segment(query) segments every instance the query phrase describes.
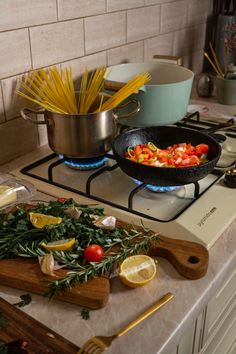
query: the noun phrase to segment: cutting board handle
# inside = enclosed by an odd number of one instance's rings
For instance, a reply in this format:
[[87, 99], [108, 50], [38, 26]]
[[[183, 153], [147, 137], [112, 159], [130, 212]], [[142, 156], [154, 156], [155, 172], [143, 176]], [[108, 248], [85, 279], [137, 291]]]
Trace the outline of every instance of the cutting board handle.
[[209, 256], [208, 250], [202, 245], [191, 241], [179, 240], [174, 239], [160, 236], [161, 241], [153, 243], [148, 253], [151, 256], [159, 256], [168, 259], [180, 274], [189, 279], [197, 279], [203, 277], [206, 273], [208, 268]]

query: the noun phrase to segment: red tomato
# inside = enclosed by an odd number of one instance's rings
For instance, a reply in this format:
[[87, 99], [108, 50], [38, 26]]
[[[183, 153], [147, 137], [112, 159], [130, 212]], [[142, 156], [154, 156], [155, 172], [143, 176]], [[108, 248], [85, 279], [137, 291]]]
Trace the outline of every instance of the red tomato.
[[141, 145], [137, 145], [135, 148], [135, 153], [136, 155], [140, 155], [142, 152], [142, 148], [139, 146]]
[[100, 262], [102, 259], [104, 255], [104, 251], [101, 246], [94, 244], [90, 244], [92, 245], [87, 246], [84, 251], [84, 258], [89, 262]]
[[201, 156], [203, 154], [207, 154], [209, 149], [209, 146], [205, 144], [200, 144], [196, 146], [196, 154], [197, 156]]
[[67, 201], [67, 198], [60, 197], [62, 198], [58, 198], [57, 201], [63, 203]]
[[191, 155], [193, 156], [190, 156], [190, 161], [189, 166], [195, 166], [200, 164], [199, 158], [195, 155]]

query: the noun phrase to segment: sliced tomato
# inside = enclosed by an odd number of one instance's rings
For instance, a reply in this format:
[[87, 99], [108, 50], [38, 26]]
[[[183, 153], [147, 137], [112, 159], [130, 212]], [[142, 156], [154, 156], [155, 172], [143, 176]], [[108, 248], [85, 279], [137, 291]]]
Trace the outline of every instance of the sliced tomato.
[[144, 144], [140, 144], [132, 148], [128, 148], [128, 150], [124, 156], [133, 161], [143, 164], [147, 165], [160, 166], [164, 165], [166, 167], [182, 167], [195, 166], [205, 162], [207, 162], [207, 154], [209, 150], [209, 146], [205, 144], [198, 144], [195, 148], [191, 143], [187, 143], [182, 143], [172, 145], [174, 146], [169, 146], [165, 149], [156, 148], [156, 150], [150, 149], [152, 143]]
[[190, 158], [190, 162], [189, 166], [193, 166], [198, 165], [200, 164], [200, 160], [199, 159], [196, 155], [192, 155]]
[[142, 153], [142, 149], [140, 145], [137, 145], [134, 150], [134, 151], [136, 155], [140, 155]]

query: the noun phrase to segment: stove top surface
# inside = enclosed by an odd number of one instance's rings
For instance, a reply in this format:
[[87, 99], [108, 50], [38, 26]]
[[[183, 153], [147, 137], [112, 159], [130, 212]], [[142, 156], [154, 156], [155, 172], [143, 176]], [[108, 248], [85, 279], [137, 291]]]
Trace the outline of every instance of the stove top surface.
[[[97, 203], [105, 208], [105, 212], [116, 216], [125, 221], [140, 224], [141, 220], [148, 227], [169, 237], [189, 240], [201, 243], [207, 247], [211, 247], [217, 239], [236, 216], [235, 200], [236, 194], [236, 189], [228, 188], [224, 182], [224, 171], [236, 164], [236, 130], [232, 129], [216, 132], [223, 138], [222, 145], [222, 154], [216, 168], [206, 177], [196, 183], [172, 188], [167, 191], [161, 187], [155, 192], [146, 185], [132, 179], [119, 168], [112, 154], [107, 154], [100, 166], [95, 166], [93, 170], [86, 164], [86, 168], [81, 170], [76, 166], [68, 166], [68, 161], [62, 157], [52, 154], [19, 170], [13, 171], [13, 174], [30, 181], [40, 190], [57, 197], [72, 197], [82, 203], [89, 204]], [[205, 122], [196, 125], [200, 128], [205, 127]]]

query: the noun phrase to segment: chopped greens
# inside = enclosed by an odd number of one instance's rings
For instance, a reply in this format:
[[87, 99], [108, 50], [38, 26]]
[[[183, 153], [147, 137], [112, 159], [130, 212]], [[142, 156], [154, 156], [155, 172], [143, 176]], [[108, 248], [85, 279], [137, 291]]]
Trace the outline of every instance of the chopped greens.
[[14, 306], [21, 307], [23, 307], [31, 303], [32, 299], [32, 298], [30, 294], [24, 294], [20, 296], [21, 300], [22, 301], [18, 301], [20, 302], [14, 304]]
[[85, 320], [89, 320], [90, 318], [90, 312], [88, 308], [83, 308], [81, 311], [81, 317]]
[[[49, 283], [46, 295], [50, 297], [65, 289], [70, 289], [74, 284], [84, 282], [93, 277], [106, 274], [111, 271], [116, 264], [121, 262], [128, 256], [140, 253], [145, 252], [149, 249], [151, 242], [159, 240], [159, 235], [151, 232], [142, 225], [138, 228], [132, 227], [126, 229], [122, 226], [117, 226], [111, 230], [98, 228], [94, 223], [94, 218], [105, 216], [103, 208], [96, 208], [85, 205], [78, 204], [72, 199], [68, 199], [63, 202], [58, 201], [51, 201], [47, 204], [43, 203], [39, 203], [33, 207], [34, 212], [63, 218], [60, 224], [47, 225], [42, 228], [35, 228], [30, 221], [28, 206], [18, 206], [15, 212], [0, 212], [0, 258], [29, 257], [37, 259], [49, 252], [43, 248], [41, 244], [45, 244], [63, 239], [75, 238], [76, 241], [72, 248], [66, 251], [52, 251], [54, 259], [61, 266], [65, 268], [70, 269], [64, 278], [58, 278]], [[102, 247], [105, 253], [104, 256], [100, 262], [96, 262], [85, 263], [83, 253], [85, 248], [91, 244], [96, 244]], [[72, 207], [76, 207], [81, 212], [79, 218], [71, 218], [65, 211]], [[25, 303], [25, 297], [21, 300]]]

